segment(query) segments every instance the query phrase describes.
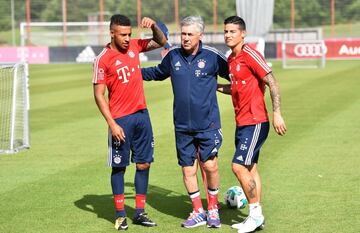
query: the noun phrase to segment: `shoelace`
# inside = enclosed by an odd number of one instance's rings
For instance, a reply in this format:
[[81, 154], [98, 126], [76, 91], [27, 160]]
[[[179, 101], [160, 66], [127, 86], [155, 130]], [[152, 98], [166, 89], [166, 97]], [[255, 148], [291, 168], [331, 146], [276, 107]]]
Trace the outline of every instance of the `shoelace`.
[[192, 218], [196, 217], [197, 213], [196, 215], [196, 212], [192, 211], [194, 212], [191, 212], [188, 218], [188, 219], [192, 219]]
[[209, 218], [214, 219], [220, 218], [219, 217], [219, 215], [217, 210], [215, 209], [207, 211], [209, 212]]
[[187, 218], [189, 219], [193, 219], [198, 217], [200, 213], [198, 213], [194, 211], [192, 212], [191, 212], [189, 217]]
[[151, 220], [147, 217], [148, 214], [144, 212], [145, 213], [140, 214], [141, 217], [147, 221]]

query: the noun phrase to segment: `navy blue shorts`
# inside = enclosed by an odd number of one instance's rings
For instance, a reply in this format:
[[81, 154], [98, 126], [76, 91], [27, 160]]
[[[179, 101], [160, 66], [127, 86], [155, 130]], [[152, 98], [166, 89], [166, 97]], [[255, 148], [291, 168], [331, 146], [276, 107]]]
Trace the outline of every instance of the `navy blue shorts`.
[[260, 149], [267, 137], [269, 132], [269, 122], [266, 122], [252, 125], [237, 127], [235, 133], [235, 142], [236, 150], [232, 162], [235, 163], [245, 165], [250, 165], [258, 162], [259, 155]]
[[220, 149], [222, 142], [222, 134], [221, 129], [214, 130], [203, 132], [189, 132], [175, 131], [176, 144], [178, 163], [181, 167], [188, 166], [192, 166], [197, 158], [197, 153], [199, 152], [200, 159], [203, 163], [213, 156], [217, 156], [218, 150]]
[[131, 162], [136, 163], [149, 163], [153, 162], [154, 146], [154, 142], [152, 128], [148, 111], [144, 109], [129, 115], [115, 119], [116, 123], [122, 127], [124, 131], [125, 135], [125, 142], [120, 142], [114, 139], [112, 136], [110, 129], [109, 128], [108, 144], [109, 148], [108, 153], [108, 165], [112, 167], [124, 167], [129, 165], [130, 155], [130, 149], [132, 153], [131, 156]]

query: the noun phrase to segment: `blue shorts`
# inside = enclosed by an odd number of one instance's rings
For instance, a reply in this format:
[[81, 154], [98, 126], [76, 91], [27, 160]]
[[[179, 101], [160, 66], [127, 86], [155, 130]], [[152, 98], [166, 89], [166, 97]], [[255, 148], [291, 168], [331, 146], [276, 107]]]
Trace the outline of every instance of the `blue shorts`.
[[245, 165], [250, 165], [258, 162], [259, 155], [260, 149], [267, 137], [269, 132], [269, 122], [260, 123], [255, 125], [242, 126], [236, 128], [235, 137], [235, 142], [236, 150], [232, 162], [235, 163]]
[[213, 156], [217, 156], [218, 150], [220, 149], [222, 142], [222, 133], [221, 129], [214, 130], [203, 132], [189, 132], [175, 131], [176, 144], [178, 163], [181, 167], [187, 166], [191, 166], [193, 165], [199, 151], [200, 161], [204, 162]]
[[148, 111], [144, 109], [129, 115], [115, 119], [116, 123], [122, 127], [124, 131], [125, 135], [125, 142], [120, 142], [116, 140], [112, 137], [111, 131], [109, 128], [108, 145], [109, 148], [108, 153], [108, 165], [112, 167], [124, 167], [129, 165], [130, 155], [130, 149], [132, 153], [131, 156], [131, 162], [136, 163], [149, 163], [153, 162], [154, 146], [154, 142], [152, 128]]

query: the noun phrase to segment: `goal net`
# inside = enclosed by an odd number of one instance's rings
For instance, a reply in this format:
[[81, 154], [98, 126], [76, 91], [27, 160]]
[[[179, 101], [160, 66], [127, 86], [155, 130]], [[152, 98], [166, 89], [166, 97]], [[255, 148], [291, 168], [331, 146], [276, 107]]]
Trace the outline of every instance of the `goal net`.
[[23, 22], [20, 25], [20, 30], [21, 46], [25, 46], [26, 44], [46, 46], [68, 46], [99, 45], [103, 46], [108, 39], [109, 35], [109, 22], [65, 22], [67, 23], [59, 22], [33, 22], [29, 23]]
[[327, 49], [323, 40], [316, 40], [312, 41], [308, 40], [298, 41], [295, 40], [291, 41], [282, 41], [282, 62], [283, 68], [324, 68], [326, 60], [326, 53]]
[[15, 64], [0, 64], [0, 154], [5, 153], [15, 153], [22, 149], [29, 148], [29, 120], [28, 116], [29, 104], [28, 81], [28, 67], [26, 63], [17, 63]]

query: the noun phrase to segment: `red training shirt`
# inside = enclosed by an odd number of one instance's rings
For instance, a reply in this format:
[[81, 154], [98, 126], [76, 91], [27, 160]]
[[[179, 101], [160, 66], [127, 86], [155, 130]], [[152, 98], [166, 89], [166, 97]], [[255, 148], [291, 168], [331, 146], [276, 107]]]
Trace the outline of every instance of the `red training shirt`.
[[230, 55], [228, 58], [228, 63], [231, 81], [231, 90], [233, 106], [234, 106], [236, 122], [237, 126], [252, 125], [269, 121], [267, 112], [264, 100], [265, 86], [263, 79], [266, 75], [272, 71], [266, 63], [262, 55], [257, 51], [245, 44], [237, 57]]
[[127, 50], [123, 52], [119, 52], [115, 50], [110, 49], [109, 44], [102, 51], [95, 60], [93, 70], [93, 84], [106, 84], [108, 90], [109, 106], [111, 114], [114, 119], [131, 114], [135, 112], [146, 108], [146, 103], [144, 94], [143, 81], [140, 66], [139, 52], [144, 52], [150, 40], [132, 39]]

